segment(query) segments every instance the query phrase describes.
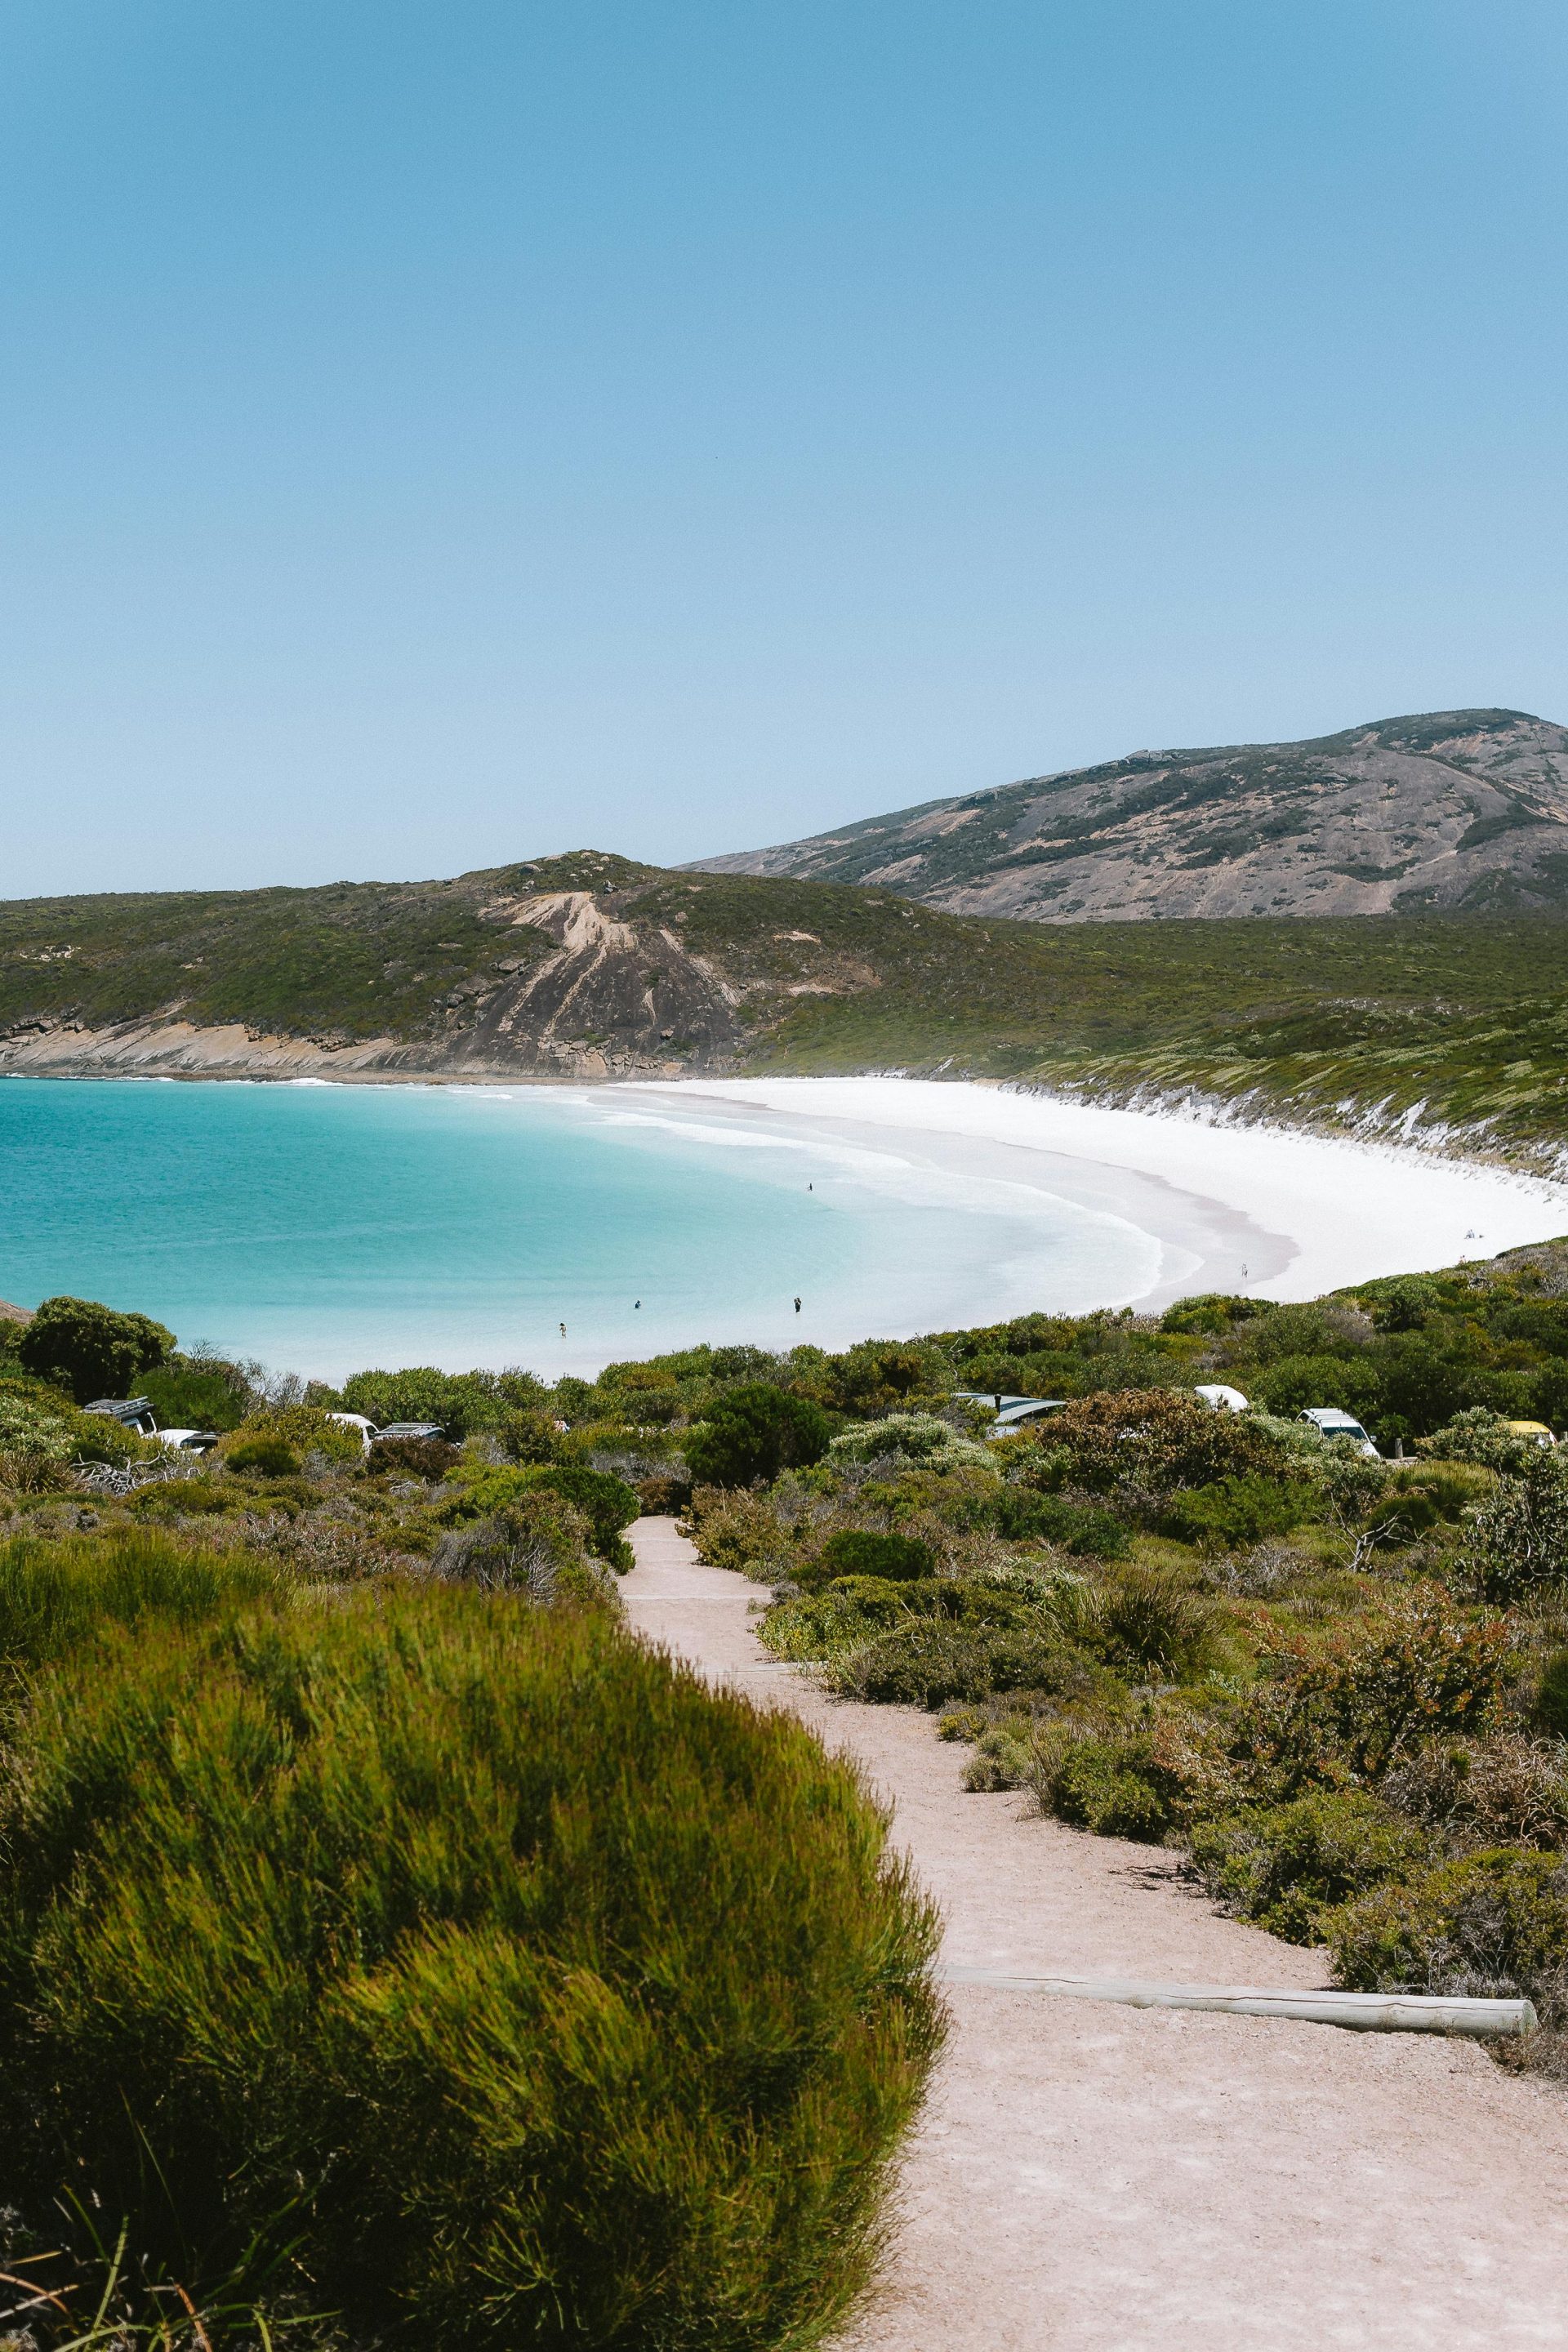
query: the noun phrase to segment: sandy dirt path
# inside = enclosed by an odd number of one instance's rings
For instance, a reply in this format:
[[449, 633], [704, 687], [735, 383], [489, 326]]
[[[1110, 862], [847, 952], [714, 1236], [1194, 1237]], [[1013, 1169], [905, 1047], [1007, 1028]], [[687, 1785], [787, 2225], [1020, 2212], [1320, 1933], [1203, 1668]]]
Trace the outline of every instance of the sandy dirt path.
[[[953, 2032], [902, 2176], [900, 2236], [884, 2279], [838, 2352], [1458, 2352], [1568, 2345], [1568, 2095], [1503, 2074], [1473, 2043], [1195, 2013], [1141, 2011], [970, 1986], [952, 1989]], [[630, 1621], [647, 1636], [764, 1704], [792, 1706], [832, 1746], [851, 1753], [895, 1814], [895, 1830], [943, 1911], [948, 1961], [1061, 1973], [1312, 1988], [1326, 1981], [1319, 1957], [1213, 1914], [1154, 1850], [1087, 1836], [1029, 1816], [1016, 1795], [966, 1795], [959, 1783], [967, 1750], [936, 1739], [929, 1717], [826, 1700], [801, 1673], [767, 1663], [749, 1615], [765, 1590], [701, 1563], [670, 1520], [645, 1519], [631, 1530], [638, 1564], [622, 1585]]]

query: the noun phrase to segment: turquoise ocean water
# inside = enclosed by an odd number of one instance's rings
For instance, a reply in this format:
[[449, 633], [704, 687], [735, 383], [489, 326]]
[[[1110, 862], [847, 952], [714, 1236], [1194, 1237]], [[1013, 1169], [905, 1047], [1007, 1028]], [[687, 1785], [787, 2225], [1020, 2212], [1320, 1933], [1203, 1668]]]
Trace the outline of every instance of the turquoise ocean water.
[[1044, 1194], [946, 1179], [897, 1150], [846, 1150], [784, 1118], [741, 1120], [718, 1108], [604, 1090], [8, 1079], [0, 1081], [0, 1295], [26, 1307], [62, 1290], [153, 1313], [181, 1337], [310, 1375], [335, 1378], [369, 1364], [528, 1365], [548, 1376], [702, 1339], [839, 1345], [864, 1335], [942, 1328], [1062, 1300], [1064, 1290], [1128, 1294], [1148, 1237]]

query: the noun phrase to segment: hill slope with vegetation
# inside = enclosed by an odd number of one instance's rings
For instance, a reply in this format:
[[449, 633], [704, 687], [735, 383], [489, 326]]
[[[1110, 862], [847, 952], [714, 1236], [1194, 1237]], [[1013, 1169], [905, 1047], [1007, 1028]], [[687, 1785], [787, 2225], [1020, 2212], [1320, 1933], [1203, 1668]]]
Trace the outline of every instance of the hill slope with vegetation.
[[884, 887], [944, 910], [1050, 922], [1272, 915], [1334, 915], [1568, 906], [1568, 730], [1521, 712], [1484, 709], [1394, 719], [1302, 742], [1157, 751], [908, 808], [795, 843], [700, 861], [702, 870], [828, 879]]
[[1457, 1136], [1468, 1148], [1554, 1161], [1565, 1133], [1568, 987], [1562, 918], [1542, 914], [1045, 926], [949, 916], [882, 891], [807, 880], [674, 873], [586, 852], [431, 883], [35, 900], [0, 905], [0, 1072], [502, 1076], [532, 1080], [891, 1070], [1074, 1087], [1116, 1101], [1191, 1097], [1331, 1128]]

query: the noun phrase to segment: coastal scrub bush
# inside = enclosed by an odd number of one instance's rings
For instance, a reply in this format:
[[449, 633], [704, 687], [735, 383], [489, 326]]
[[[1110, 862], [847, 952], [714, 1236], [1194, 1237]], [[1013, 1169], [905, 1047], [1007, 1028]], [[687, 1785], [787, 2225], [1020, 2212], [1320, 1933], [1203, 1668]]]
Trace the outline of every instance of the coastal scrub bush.
[[513, 1368], [498, 1373], [478, 1370], [456, 1375], [427, 1365], [395, 1370], [368, 1370], [353, 1374], [342, 1385], [343, 1408], [365, 1416], [379, 1427], [404, 1421], [439, 1425], [448, 1438], [460, 1441], [479, 1431], [495, 1427], [509, 1412], [538, 1410], [547, 1392], [534, 1375]]
[[811, 1401], [760, 1381], [728, 1390], [709, 1410], [706, 1419], [692, 1428], [683, 1448], [692, 1480], [721, 1487], [742, 1487], [776, 1477], [782, 1469], [813, 1465], [827, 1450], [831, 1428], [825, 1412]]
[[463, 1479], [440, 1515], [449, 1526], [482, 1517], [541, 1491], [554, 1493], [576, 1508], [588, 1528], [594, 1550], [613, 1566], [624, 1570], [633, 1565], [630, 1550], [622, 1538], [622, 1531], [638, 1517], [641, 1507], [637, 1490], [616, 1475], [574, 1464], [484, 1467]]
[[1145, 1710], [1120, 1717], [1112, 1710], [1084, 1719], [1064, 1718], [1040, 1725], [1031, 1741], [1026, 1778], [1042, 1811], [1095, 1833], [1142, 1842], [1160, 1842], [1182, 1823], [1210, 1780], [1211, 1761], [1186, 1720]]
[[1484, 1995], [1520, 1992], [1534, 2000], [1544, 2024], [1557, 2025], [1568, 2018], [1568, 1866], [1560, 1854], [1505, 1847], [1471, 1853], [1410, 1880], [1379, 1886], [1329, 1916], [1321, 1922], [1332, 1951], [1336, 1980], [1346, 1989]]
[[527, 1465], [549, 1463], [562, 1458], [562, 1435], [551, 1415], [543, 1412], [521, 1410], [507, 1413], [496, 1423], [493, 1433], [508, 1461]]
[[228, 1469], [272, 1477], [298, 1475], [315, 1457], [324, 1465], [345, 1469], [361, 1465], [364, 1451], [358, 1430], [332, 1419], [328, 1412], [300, 1404], [273, 1408], [251, 1415], [221, 1438], [216, 1453]]
[[164, 1327], [142, 1314], [119, 1312], [97, 1302], [62, 1296], [44, 1299], [21, 1336], [16, 1353], [24, 1370], [61, 1384], [79, 1405], [103, 1398], [125, 1398], [141, 1374], [163, 1361], [174, 1345], [174, 1335]]
[[1316, 1941], [1321, 1913], [1390, 1878], [1407, 1876], [1429, 1859], [1429, 1841], [1411, 1820], [1366, 1793], [1349, 1790], [1315, 1792], [1282, 1806], [1252, 1808], [1199, 1822], [1191, 1832], [1192, 1867], [1209, 1893], [1233, 1912], [1294, 1943]]
[[147, 1395], [161, 1427], [186, 1427], [205, 1429], [221, 1434], [237, 1427], [258, 1403], [241, 1368], [218, 1358], [176, 1352], [163, 1363], [146, 1370], [137, 1376], [139, 1391]]
[[188, 1627], [216, 1616], [264, 1603], [282, 1605], [295, 1590], [294, 1581], [258, 1553], [188, 1548], [152, 1530], [130, 1529], [102, 1538], [17, 1537], [0, 1544], [0, 1669], [27, 1675], [119, 1630], [137, 1631], [153, 1622]]
[[1076, 1503], [1065, 1496], [1023, 1486], [1003, 1486], [990, 1513], [999, 1535], [1009, 1540], [1044, 1539], [1075, 1557], [1115, 1560], [1130, 1549], [1129, 1530], [1112, 1511], [1101, 1506]]
[[1436, 1457], [1446, 1461], [1469, 1463], [1497, 1472], [1519, 1472], [1531, 1456], [1542, 1450], [1534, 1439], [1512, 1431], [1504, 1417], [1487, 1407], [1473, 1407], [1462, 1412], [1430, 1436], [1415, 1441], [1417, 1455]]
[[1058, 1481], [1106, 1496], [1125, 1486], [1164, 1496], [1178, 1487], [1195, 1487], [1278, 1468], [1280, 1453], [1271, 1438], [1247, 1415], [1214, 1412], [1192, 1395], [1165, 1389], [1103, 1392], [1072, 1402], [1041, 1425], [1037, 1442], [1044, 1458], [1041, 1469], [1054, 1468]]
[[1547, 1657], [1542, 1667], [1535, 1705], [1536, 1719], [1542, 1730], [1568, 1741], [1568, 1649], [1557, 1649]]
[[1153, 1568], [1131, 1567], [1120, 1570], [1079, 1597], [1071, 1621], [1072, 1630], [1109, 1664], [1170, 1679], [1181, 1679], [1200, 1672], [1213, 1658], [1216, 1615], [1211, 1601], [1173, 1574]]
[[1063, 1689], [1074, 1677], [1075, 1661], [1052, 1626], [994, 1628], [910, 1613], [904, 1621], [833, 1662], [827, 1679], [841, 1695], [880, 1704], [907, 1704], [931, 1710], [953, 1701], [978, 1701], [993, 1692]]
[[1158, 1521], [1160, 1532], [1207, 1550], [1224, 1550], [1287, 1533], [1310, 1515], [1312, 1491], [1300, 1483], [1250, 1473], [1178, 1492], [1171, 1497]]
[[1449, 1851], [1511, 1844], [1557, 1847], [1568, 1838], [1568, 1758], [1557, 1740], [1533, 1738], [1519, 1731], [1499, 1730], [1480, 1739], [1443, 1738], [1428, 1741], [1406, 1753], [1384, 1776], [1379, 1790], [1385, 1801], [1436, 1829]]
[[462, 1449], [444, 1439], [405, 1436], [374, 1439], [363, 1459], [372, 1475], [395, 1475], [434, 1484], [444, 1480], [463, 1460]]
[[1383, 1620], [1314, 1642], [1307, 1636], [1277, 1636], [1261, 1655], [1266, 1679], [1250, 1694], [1238, 1717], [1234, 1752], [1263, 1790], [1284, 1801], [1314, 1787], [1376, 1783], [1399, 1758], [1429, 1738], [1484, 1731], [1494, 1717], [1503, 1669], [1509, 1629], [1500, 1618], [1479, 1619], [1458, 1608], [1439, 1588], [1430, 1586], [1394, 1600]]
[[855, 1776], [789, 1717], [714, 1691], [594, 1615], [507, 1608], [481, 1594], [433, 1586], [141, 1643], [39, 1684], [1, 1801], [0, 2070], [6, 2085], [5, 2191], [36, 2228], [88, 2213], [202, 2296], [210, 2283], [287, 2268], [307, 2309], [332, 2314], [351, 2341], [401, 2339], [450, 2351], [595, 2345], [626, 2352], [751, 2352], [815, 2338], [844, 2311], [877, 2253], [889, 2157], [917, 2105], [942, 2023], [928, 1972], [939, 1928]]
[[709, 1564], [755, 1575], [766, 1582], [783, 1575], [792, 1549], [792, 1538], [770, 1501], [748, 1490], [698, 1486], [693, 1492], [689, 1508], [694, 1543], [700, 1558]]
[[993, 1467], [986, 1448], [933, 1414], [920, 1412], [893, 1413], [845, 1432], [832, 1442], [830, 1455], [835, 1464], [868, 1464], [895, 1458], [913, 1463]]
[[1468, 1563], [1488, 1600], [1513, 1604], [1539, 1588], [1568, 1582], [1568, 1462], [1558, 1450], [1536, 1450], [1529, 1456], [1517, 1475], [1501, 1478], [1491, 1498], [1477, 1511]]
[[1372, 1365], [1339, 1355], [1303, 1354], [1285, 1357], [1263, 1368], [1253, 1377], [1252, 1394], [1272, 1412], [1289, 1418], [1310, 1407], [1329, 1405], [1342, 1409], [1363, 1422], [1374, 1416], [1383, 1393], [1377, 1371]]
[[72, 1484], [68, 1468], [76, 1452], [67, 1417], [26, 1396], [0, 1393], [0, 1486], [23, 1495], [59, 1490]]
[[905, 1581], [931, 1576], [934, 1563], [931, 1547], [921, 1539], [896, 1534], [880, 1534], [857, 1529], [840, 1529], [830, 1536], [818, 1556], [818, 1567], [834, 1578], [884, 1578]]
[[618, 1605], [613, 1580], [604, 1563], [591, 1556], [591, 1528], [584, 1515], [559, 1494], [537, 1486], [523, 1492], [489, 1517], [449, 1531], [438, 1544], [431, 1562], [433, 1572], [447, 1580], [511, 1593], [541, 1604], [615, 1609]]

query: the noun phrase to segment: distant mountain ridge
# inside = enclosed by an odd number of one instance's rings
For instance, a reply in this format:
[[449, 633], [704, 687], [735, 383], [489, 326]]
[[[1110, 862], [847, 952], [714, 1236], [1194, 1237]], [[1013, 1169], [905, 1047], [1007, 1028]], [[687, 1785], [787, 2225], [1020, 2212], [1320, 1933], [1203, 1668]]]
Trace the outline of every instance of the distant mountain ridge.
[[1520, 711], [1479, 709], [1390, 719], [1308, 741], [1131, 753], [1123, 760], [939, 800], [776, 846], [696, 860], [689, 870], [829, 881], [880, 887], [951, 913], [1051, 923], [1159, 919], [1568, 910], [1568, 729]]

